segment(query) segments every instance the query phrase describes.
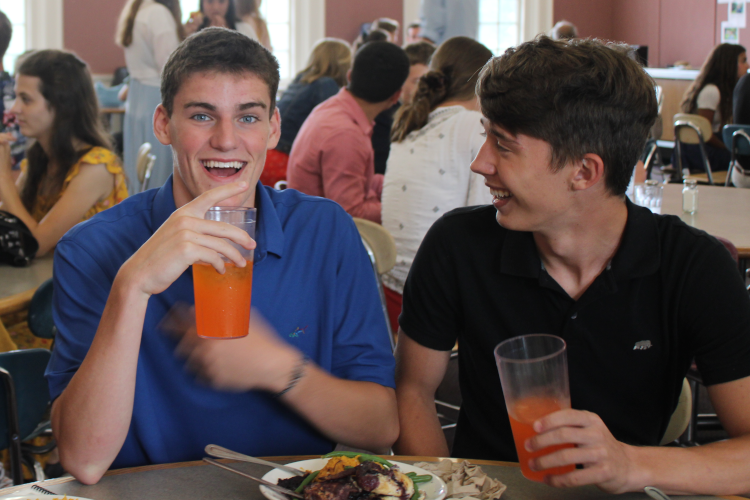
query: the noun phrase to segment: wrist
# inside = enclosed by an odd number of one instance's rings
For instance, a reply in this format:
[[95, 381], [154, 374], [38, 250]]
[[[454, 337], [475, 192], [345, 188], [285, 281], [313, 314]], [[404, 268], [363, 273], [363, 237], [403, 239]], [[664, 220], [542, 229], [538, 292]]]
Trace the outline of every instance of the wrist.
[[275, 395], [279, 396], [287, 393], [291, 390], [290, 385], [295, 378], [294, 386], [298, 383], [300, 378], [299, 374], [301, 366], [302, 368], [302, 377], [308, 366], [302, 367], [303, 364], [307, 365], [309, 364], [303, 361], [307, 358], [305, 354], [295, 349], [290, 349], [274, 364], [277, 368], [268, 379], [265, 389]]
[[112, 293], [117, 292], [117, 295], [128, 301], [143, 301], [147, 302], [151, 295], [150, 293], [145, 292], [139, 284], [137, 275], [135, 275], [129, 271], [128, 262], [126, 262], [119, 270], [113, 282], [112, 289]]
[[650, 465], [651, 461], [648, 454], [653, 449], [649, 447], [639, 447], [630, 445], [622, 444], [627, 458], [630, 465], [626, 479], [626, 489], [623, 491], [642, 491], [645, 486], [655, 486], [655, 477], [653, 473], [653, 469]]

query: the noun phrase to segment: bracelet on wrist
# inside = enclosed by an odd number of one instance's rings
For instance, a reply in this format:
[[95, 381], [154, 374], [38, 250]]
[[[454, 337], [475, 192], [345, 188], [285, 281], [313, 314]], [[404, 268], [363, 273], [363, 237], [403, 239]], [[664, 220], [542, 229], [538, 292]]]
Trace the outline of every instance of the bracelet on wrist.
[[310, 359], [307, 355], [303, 354], [301, 358], [298, 362], [294, 369], [290, 380], [287, 386], [281, 391], [275, 394], [275, 398], [280, 398], [294, 388], [297, 384], [303, 377], [305, 373], [305, 368], [310, 361]]

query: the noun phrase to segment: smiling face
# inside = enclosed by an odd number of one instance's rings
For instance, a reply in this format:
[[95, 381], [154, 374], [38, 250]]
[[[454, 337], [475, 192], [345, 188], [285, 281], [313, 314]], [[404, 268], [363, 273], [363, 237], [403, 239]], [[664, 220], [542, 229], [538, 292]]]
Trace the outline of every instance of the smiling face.
[[571, 188], [574, 170], [569, 164], [559, 170], [554, 170], [550, 167], [552, 148], [546, 141], [521, 134], [515, 136], [483, 117], [482, 122], [485, 129], [486, 139], [477, 156], [471, 165], [471, 170], [485, 177], [485, 182], [493, 196], [493, 204], [497, 211], [497, 220], [504, 227], [511, 230], [536, 232], [554, 229], [561, 215], [566, 213], [571, 203]]
[[16, 115], [21, 132], [24, 136], [43, 141], [50, 137], [55, 117], [55, 113], [41, 92], [41, 78], [19, 74], [17, 77], [15, 86], [16, 100], [10, 112]]
[[221, 203], [226, 206], [254, 207], [255, 186], [262, 172], [267, 150], [276, 146], [280, 133], [280, 117], [277, 109], [270, 113], [271, 100], [268, 85], [252, 73], [236, 75], [224, 73], [194, 73], [183, 82], [174, 98], [172, 117], [167, 116], [164, 106], [158, 106], [154, 119], [155, 134], [161, 142], [172, 146], [174, 161], [174, 197], [178, 208], [208, 190], [223, 184], [241, 181], [247, 181], [252, 189]]

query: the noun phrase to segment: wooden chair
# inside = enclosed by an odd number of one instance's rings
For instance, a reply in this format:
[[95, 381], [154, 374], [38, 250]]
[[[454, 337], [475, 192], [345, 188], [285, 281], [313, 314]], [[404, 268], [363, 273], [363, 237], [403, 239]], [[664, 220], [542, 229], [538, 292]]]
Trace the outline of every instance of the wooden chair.
[[691, 387], [686, 377], [683, 381], [682, 389], [677, 406], [670, 419], [670, 421], [660, 444], [665, 445], [675, 441], [682, 436], [691, 421], [693, 402]]
[[707, 119], [699, 115], [679, 113], [674, 116], [675, 148], [676, 165], [678, 174], [682, 172], [683, 167], [682, 154], [682, 144], [698, 144], [701, 154], [702, 162], [706, 173], [692, 175], [688, 178], [694, 178], [704, 183], [715, 184], [721, 177], [720, 184], [724, 183], [726, 173], [714, 175], [707, 157], [705, 147], [705, 141], [713, 135], [711, 125]]
[[394, 239], [391, 235], [382, 225], [363, 219], [354, 217], [354, 221], [358, 229], [364, 245], [370, 257], [377, 283], [379, 294], [387, 328], [392, 347], [395, 348], [395, 341], [388, 314], [381, 276], [391, 270], [394, 266], [396, 262], [396, 247]]
[[145, 191], [148, 187], [151, 174], [156, 159], [155, 155], [150, 154], [152, 147], [150, 143], [147, 142], [142, 144], [139, 148], [136, 161], [136, 170], [139, 182], [139, 192]]

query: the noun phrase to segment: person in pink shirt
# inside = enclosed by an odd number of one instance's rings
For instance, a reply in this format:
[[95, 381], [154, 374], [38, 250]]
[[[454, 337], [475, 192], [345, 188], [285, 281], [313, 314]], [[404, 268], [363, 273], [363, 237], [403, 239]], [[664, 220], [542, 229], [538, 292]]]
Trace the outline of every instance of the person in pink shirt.
[[292, 147], [287, 172], [288, 187], [311, 195], [324, 197], [336, 201], [351, 215], [381, 223], [381, 196], [383, 176], [374, 172], [374, 154], [371, 141], [374, 120], [377, 115], [393, 106], [399, 99], [402, 86], [408, 76], [410, 67], [409, 60], [402, 48], [387, 42], [372, 42], [365, 45], [356, 53], [353, 64], [348, 76], [349, 84], [337, 94], [316, 107], [303, 124]]

